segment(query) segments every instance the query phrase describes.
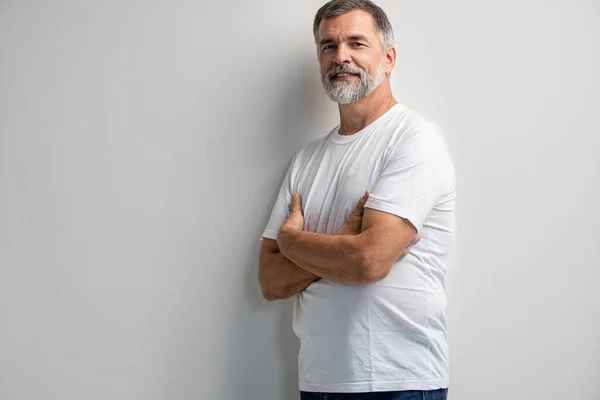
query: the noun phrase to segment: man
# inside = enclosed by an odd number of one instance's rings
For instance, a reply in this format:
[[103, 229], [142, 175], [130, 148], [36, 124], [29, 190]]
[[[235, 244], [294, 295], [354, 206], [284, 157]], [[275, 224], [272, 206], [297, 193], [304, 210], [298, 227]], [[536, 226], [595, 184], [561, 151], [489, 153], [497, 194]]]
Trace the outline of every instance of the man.
[[367, 0], [332, 0], [319, 9], [314, 20], [314, 32], [323, 84], [328, 96], [339, 104], [340, 124], [323, 138], [309, 144], [294, 156], [263, 236], [260, 260], [259, 280], [265, 299], [272, 300], [295, 296], [293, 328], [300, 340], [299, 367], [301, 399], [426, 399], [433, 400], [446, 399], [449, 381], [445, 316], [446, 257], [453, 230], [455, 190], [453, 165], [443, 136], [435, 126], [393, 98], [390, 86], [390, 76], [396, 60], [392, 29], [386, 15], [379, 7]]

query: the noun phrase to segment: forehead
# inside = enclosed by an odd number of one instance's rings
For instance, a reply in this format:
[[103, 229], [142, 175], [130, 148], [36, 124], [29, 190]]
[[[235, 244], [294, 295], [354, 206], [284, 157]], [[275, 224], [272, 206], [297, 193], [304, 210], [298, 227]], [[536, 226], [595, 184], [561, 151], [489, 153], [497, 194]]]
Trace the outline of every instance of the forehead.
[[362, 10], [355, 10], [339, 16], [329, 18], [325, 18], [321, 21], [319, 29], [319, 38], [322, 40], [326, 38], [334, 39], [333, 38], [350, 36], [359, 34], [362, 35], [375, 38], [377, 35], [373, 18], [369, 13]]

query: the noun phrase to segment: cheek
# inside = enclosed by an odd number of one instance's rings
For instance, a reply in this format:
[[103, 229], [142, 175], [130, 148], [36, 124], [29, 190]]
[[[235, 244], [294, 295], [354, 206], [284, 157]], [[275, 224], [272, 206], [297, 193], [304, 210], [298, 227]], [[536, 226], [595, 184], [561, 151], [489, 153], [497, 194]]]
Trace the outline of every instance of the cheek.
[[370, 74], [373, 74], [378, 68], [379, 64], [381, 60], [381, 56], [377, 57], [376, 55], [369, 54], [359, 54], [354, 57], [354, 60], [357, 66], [365, 71]]
[[334, 67], [333, 56], [329, 54], [322, 54], [318, 59], [322, 75], [324, 75], [328, 72]]
[[368, 73], [370, 73], [373, 67], [369, 61], [371, 60], [366, 60], [358, 58], [355, 58], [355, 63], [357, 67]]

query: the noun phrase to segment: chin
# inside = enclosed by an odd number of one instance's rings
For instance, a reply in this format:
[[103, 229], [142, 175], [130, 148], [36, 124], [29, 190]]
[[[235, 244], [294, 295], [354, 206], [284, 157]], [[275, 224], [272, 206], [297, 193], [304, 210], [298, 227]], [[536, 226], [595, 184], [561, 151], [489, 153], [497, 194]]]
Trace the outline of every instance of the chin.
[[327, 96], [334, 102], [340, 105], [351, 104], [360, 100], [362, 97], [357, 98], [353, 97], [348, 99], [341, 99], [337, 97], [329, 95]]

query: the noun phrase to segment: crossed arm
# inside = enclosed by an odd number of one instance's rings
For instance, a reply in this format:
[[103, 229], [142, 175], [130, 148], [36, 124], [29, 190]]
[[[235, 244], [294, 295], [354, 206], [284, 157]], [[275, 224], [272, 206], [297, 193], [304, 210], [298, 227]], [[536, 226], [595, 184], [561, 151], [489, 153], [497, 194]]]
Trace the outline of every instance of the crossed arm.
[[418, 242], [417, 231], [409, 221], [384, 212], [363, 207], [370, 193], [366, 192], [343, 226], [334, 234], [320, 234], [303, 230], [303, 221], [301, 200], [297, 195], [293, 196], [290, 214], [280, 230], [277, 240], [264, 239], [261, 250], [259, 272], [259, 282], [265, 299], [270, 300], [285, 298], [300, 292], [317, 280], [321, 278], [344, 284], [373, 283], [387, 276], [394, 262], [408, 253], [408, 245]]

